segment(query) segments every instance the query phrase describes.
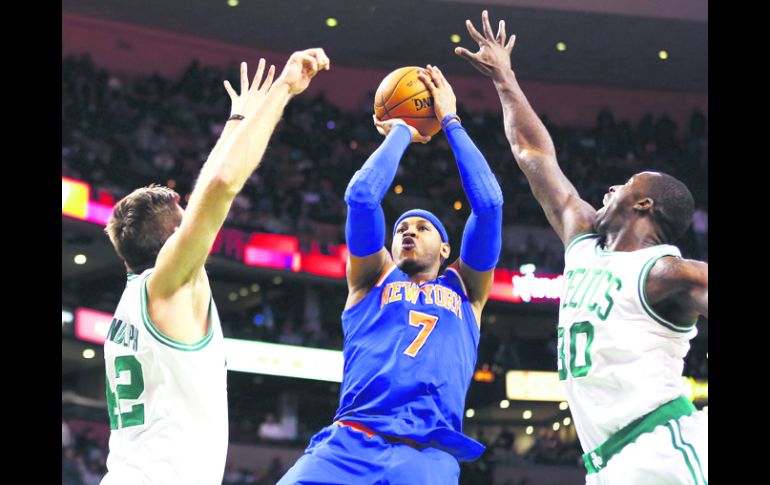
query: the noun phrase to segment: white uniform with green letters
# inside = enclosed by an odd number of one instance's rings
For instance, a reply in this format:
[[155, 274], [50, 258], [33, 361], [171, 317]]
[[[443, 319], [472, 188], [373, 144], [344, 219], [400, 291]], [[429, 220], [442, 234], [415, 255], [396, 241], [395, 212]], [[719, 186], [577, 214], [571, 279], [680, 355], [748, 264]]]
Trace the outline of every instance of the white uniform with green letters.
[[210, 309], [210, 332], [196, 344], [183, 344], [165, 336], [152, 324], [147, 311], [146, 281], [152, 270], [148, 269], [140, 275], [128, 275], [128, 282], [114, 315], [104, 348], [107, 383], [107, 399], [111, 430], [107, 463], [108, 473], [102, 481], [102, 485], [186, 484], [217, 485], [222, 483], [228, 444], [227, 372], [223, 336], [217, 311], [212, 298]]
[[676, 246], [660, 245], [630, 252], [618, 252], [601, 249], [598, 234], [588, 233], [573, 238], [565, 252], [564, 288], [560, 304], [558, 335], [558, 376], [564, 383], [577, 433], [584, 451], [584, 462], [588, 471], [587, 484], [706, 484], [708, 475], [707, 413], [696, 410], [684, 396], [682, 374], [684, 358], [697, 331], [693, 323], [686, 325], [670, 322], [656, 314], [647, 302], [644, 290], [647, 274], [654, 263], [663, 256], [682, 257]]

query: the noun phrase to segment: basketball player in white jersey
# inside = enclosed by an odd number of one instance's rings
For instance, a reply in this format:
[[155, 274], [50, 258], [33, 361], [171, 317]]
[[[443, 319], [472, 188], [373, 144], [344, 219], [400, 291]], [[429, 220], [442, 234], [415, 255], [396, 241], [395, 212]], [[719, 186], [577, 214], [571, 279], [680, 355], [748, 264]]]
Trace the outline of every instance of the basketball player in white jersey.
[[503, 20], [494, 36], [486, 10], [482, 15], [483, 34], [479, 33], [468, 19], [465, 26], [480, 48], [475, 54], [458, 47], [455, 52], [493, 80], [503, 107], [505, 131], [516, 160], [549, 221], [565, 245], [565, 286], [561, 297], [558, 333], [558, 376], [564, 382], [577, 433], [585, 453], [583, 457], [589, 484], [706, 484], [708, 477], [707, 413], [697, 410], [684, 395], [681, 376], [689, 342], [696, 334], [695, 323], [700, 315], [708, 316], [708, 265], [704, 262], [682, 259], [679, 250], [671, 244], [689, 227], [695, 205], [688, 189], [678, 179], [653, 171], [636, 174], [624, 184], [610, 187], [598, 212], [584, 200], [559, 168], [552, 140], [523, 93], [511, 68], [510, 55], [516, 36], [507, 37]]
[[117, 204], [105, 230], [128, 271], [128, 282], [113, 318], [105, 346], [108, 412], [111, 426], [107, 474], [101, 484], [186, 484], [217, 485], [222, 483], [228, 444], [227, 372], [222, 331], [204, 265], [210, 249], [234, 199], [261, 160], [272, 133], [289, 99], [305, 90], [318, 71], [329, 68], [329, 60], [321, 48], [292, 53], [280, 76], [273, 82], [275, 67], [271, 65], [265, 75], [265, 60], [260, 60], [254, 80], [250, 85], [245, 62], [241, 64], [241, 91], [238, 95], [226, 80], [224, 85], [232, 101], [231, 115], [216, 145], [201, 170], [185, 212], [178, 203], [179, 195], [169, 188], [155, 185], [135, 190]]

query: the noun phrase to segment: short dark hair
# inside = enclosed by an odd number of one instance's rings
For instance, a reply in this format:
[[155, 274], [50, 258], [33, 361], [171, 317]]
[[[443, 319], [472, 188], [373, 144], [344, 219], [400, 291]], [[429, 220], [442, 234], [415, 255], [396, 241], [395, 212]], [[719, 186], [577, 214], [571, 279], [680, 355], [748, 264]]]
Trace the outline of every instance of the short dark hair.
[[656, 176], [648, 178], [647, 188], [649, 197], [653, 200], [652, 214], [655, 222], [661, 231], [665, 242], [672, 243], [682, 237], [691, 224], [694, 211], [694, 199], [689, 189], [679, 180], [665, 173], [655, 172]]
[[181, 217], [176, 207], [180, 195], [171, 189], [155, 184], [135, 190], [117, 203], [105, 229], [118, 255], [124, 260], [130, 271], [140, 272], [154, 265], [156, 257], [163, 245], [181, 223]]

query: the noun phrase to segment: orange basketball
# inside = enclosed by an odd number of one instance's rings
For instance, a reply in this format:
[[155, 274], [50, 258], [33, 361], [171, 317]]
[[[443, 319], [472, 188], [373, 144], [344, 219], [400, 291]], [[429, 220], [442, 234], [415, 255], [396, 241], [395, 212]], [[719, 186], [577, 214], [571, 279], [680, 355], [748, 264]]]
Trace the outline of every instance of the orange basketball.
[[433, 106], [433, 99], [428, 88], [418, 77], [419, 72], [428, 72], [424, 69], [412, 66], [398, 68], [386, 76], [380, 84], [375, 95], [374, 106], [375, 115], [381, 121], [396, 118], [401, 119], [418, 130], [423, 136], [433, 136], [441, 129], [440, 123], [435, 114]]

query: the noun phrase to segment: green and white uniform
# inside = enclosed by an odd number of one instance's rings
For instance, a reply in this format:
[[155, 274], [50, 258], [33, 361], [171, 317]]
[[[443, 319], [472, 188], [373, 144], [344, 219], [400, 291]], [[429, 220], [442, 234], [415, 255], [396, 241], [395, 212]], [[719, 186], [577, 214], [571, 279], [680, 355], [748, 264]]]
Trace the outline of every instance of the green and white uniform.
[[153, 269], [148, 269], [140, 275], [129, 275], [127, 285], [115, 312], [104, 348], [107, 383], [107, 397], [111, 431], [107, 464], [108, 472], [101, 484], [105, 485], [184, 484], [221, 485], [224, 472], [228, 442], [227, 372], [223, 336], [217, 311], [212, 298], [210, 305], [210, 330], [202, 340], [193, 344], [183, 344], [163, 335], [153, 324], [148, 314], [146, 282]]
[[588, 484], [701, 484], [707, 482], [707, 413], [697, 412], [684, 395], [682, 372], [690, 341], [697, 333], [694, 323], [680, 324], [668, 321], [655, 313], [647, 301], [644, 290], [649, 269], [663, 256], [681, 257], [680, 249], [670, 245], [660, 245], [630, 252], [618, 252], [601, 249], [598, 234], [589, 233], [574, 237], [565, 252], [564, 287], [560, 304], [558, 335], [558, 376], [564, 383], [577, 433], [584, 450]]

